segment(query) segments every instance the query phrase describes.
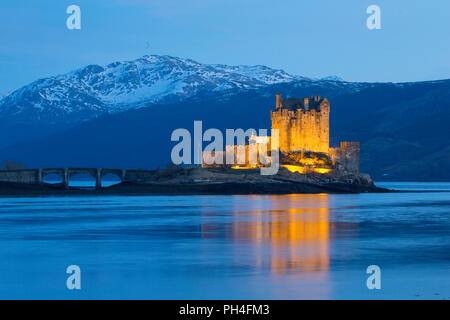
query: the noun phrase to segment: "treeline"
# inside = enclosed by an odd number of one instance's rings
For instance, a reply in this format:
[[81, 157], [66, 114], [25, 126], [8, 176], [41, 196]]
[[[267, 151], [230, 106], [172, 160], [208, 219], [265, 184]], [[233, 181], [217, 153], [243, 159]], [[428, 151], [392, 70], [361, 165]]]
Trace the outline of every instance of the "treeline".
[[25, 164], [19, 161], [9, 160], [5, 160], [1, 162], [0, 166], [0, 170], [16, 170], [25, 169], [27, 168]]

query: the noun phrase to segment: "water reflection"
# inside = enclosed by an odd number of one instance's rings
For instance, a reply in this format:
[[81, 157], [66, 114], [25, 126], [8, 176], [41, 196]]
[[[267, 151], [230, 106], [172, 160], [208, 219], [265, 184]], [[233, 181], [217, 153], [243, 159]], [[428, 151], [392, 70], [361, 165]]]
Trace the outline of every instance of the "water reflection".
[[[21, 299], [74, 298], [74, 293], [66, 289], [64, 274], [67, 264], [79, 264], [89, 281], [76, 297], [90, 299], [237, 299], [338, 299], [394, 298], [407, 299], [424, 298], [438, 299], [450, 297], [448, 281], [450, 242], [449, 192], [408, 193], [344, 195], [234, 196], [72, 197], [56, 197], [0, 199], [0, 276], [0, 294], [0, 298]], [[382, 286], [396, 290], [367, 290], [365, 269], [373, 263], [384, 269]]]
[[[270, 256], [270, 269], [273, 274], [283, 274], [287, 272], [296, 271], [308, 272], [317, 271], [323, 272], [329, 269], [329, 196], [325, 195], [304, 195], [270, 196], [262, 202], [252, 201], [257, 207], [247, 211], [240, 210], [239, 206], [235, 207], [232, 237], [238, 241], [246, 240], [250, 242], [262, 244], [259, 251], [254, 252], [255, 261], [261, 261], [264, 254], [268, 251]], [[247, 215], [248, 219], [242, 219], [242, 215]]]
[[318, 195], [285, 195], [263, 196], [233, 196], [232, 201], [233, 214], [229, 223], [221, 226], [217, 223], [211, 223], [211, 212], [203, 211], [206, 224], [202, 223], [202, 234], [203, 238], [217, 237], [221, 233], [233, 243], [234, 250], [233, 254], [236, 265], [246, 265], [256, 270], [269, 271], [274, 275], [302, 272], [327, 273], [330, 263], [330, 244], [329, 195], [325, 194]]

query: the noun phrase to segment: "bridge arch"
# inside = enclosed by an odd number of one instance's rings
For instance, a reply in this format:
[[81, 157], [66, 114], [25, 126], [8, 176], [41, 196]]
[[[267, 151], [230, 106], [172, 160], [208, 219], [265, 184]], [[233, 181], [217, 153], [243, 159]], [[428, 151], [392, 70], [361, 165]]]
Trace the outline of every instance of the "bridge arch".
[[64, 179], [63, 175], [57, 173], [49, 172], [51, 173], [46, 173], [42, 175], [42, 181], [43, 183], [52, 184], [62, 184], [64, 180]]
[[[46, 169], [37, 169], [37, 179], [39, 183], [43, 183], [47, 182], [48, 178], [56, 178], [56, 180], [65, 185], [67, 185], [68, 178], [67, 174], [67, 170], [62, 168], [48, 168]], [[60, 176], [61, 180], [58, 178]]]
[[50, 183], [61, 183], [66, 187], [68, 187], [70, 178], [79, 175], [89, 175], [95, 179], [95, 188], [101, 188], [102, 184], [102, 178], [105, 177], [105, 180], [111, 180], [116, 183], [122, 181], [144, 181], [150, 179], [154, 179], [155, 174], [155, 170], [137, 170], [119, 169], [97, 168], [38, 168], [34, 169], [6, 170], [0, 171], [0, 181], [31, 184]]
[[102, 174], [101, 180], [103, 181], [101, 182], [103, 187], [107, 187], [123, 182], [123, 178], [117, 173], [113, 173], [112, 172], [108, 173]]
[[68, 186], [71, 187], [88, 188], [92, 188], [96, 187], [96, 182], [97, 180], [95, 176], [90, 173], [86, 172], [86, 173], [79, 172], [77, 173], [70, 173], [68, 177]]

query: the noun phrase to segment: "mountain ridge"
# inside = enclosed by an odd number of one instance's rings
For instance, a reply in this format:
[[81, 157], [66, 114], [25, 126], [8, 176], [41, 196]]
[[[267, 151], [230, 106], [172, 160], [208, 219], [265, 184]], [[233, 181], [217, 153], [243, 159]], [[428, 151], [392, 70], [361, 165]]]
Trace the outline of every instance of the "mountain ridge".
[[[203, 64], [193, 60], [165, 55], [146, 55], [137, 59], [113, 62], [104, 66], [93, 64], [62, 74], [36, 80], [0, 98], [0, 122], [6, 120], [10, 123], [18, 123], [41, 122], [53, 124], [67, 123], [74, 124], [91, 119], [106, 113], [115, 113], [147, 106], [181, 101], [197, 96], [214, 95], [219, 98], [242, 91], [253, 90], [276, 84], [295, 83], [300, 86], [314, 86], [323, 84], [355, 91], [381, 83], [344, 81], [335, 75], [319, 78], [310, 78], [303, 76], [289, 74], [283, 70], [271, 68], [263, 65], [245, 65]], [[404, 82], [402, 83], [389, 83], [399, 86], [407, 86], [416, 82]], [[437, 82], [446, 80], [435, 80], [427, 82]]]
[[16, 118], [21, 115], [25, 115], [19, 121], [32, 120], [36, 121], [59, 122], [70, 122], [74, 123], [89, 119], [104, 113], [115, 113], [144, 106], [155, 103], [174, 102], [195, 96], [202, 92], [224, 93], [235, 90], [252, 90], [266, 85], [296, 81], [316, 81], [305, 77], [291, 75], [282, 70], [270, 68], [262, 65], [248, 66], [243, 65], [231, 66], [220, 64], [202, 64], [193, 60], [169, 56], [147, 55], [134, 60], [112, 62], [106, 66], [90, 65], [62, 74], [37, 80], [12, 92], [0, 100], [0, 118]]

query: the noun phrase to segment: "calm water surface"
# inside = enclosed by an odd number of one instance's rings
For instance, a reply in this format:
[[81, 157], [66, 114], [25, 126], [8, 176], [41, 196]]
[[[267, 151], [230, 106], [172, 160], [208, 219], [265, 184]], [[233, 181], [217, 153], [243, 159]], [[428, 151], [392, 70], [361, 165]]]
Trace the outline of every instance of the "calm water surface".
[[[450, 299], [450, 183], [379, 183], [378, 185], [393, 188], [430, 191], [392, 194], [254, 196], [103, 196], [16, 198], [0, 198], [0, 298], [77, 299], [81, 298], [194, 299], [344, 299], [352, 298], [373, 299]], [[82, 289], [70, 291], [66, 288], [66, 267], [73, 264], [80, 266], [82, 274]], [[366, 269], [370, 264], [381, 267], [381, 290], [368, 290]]]

